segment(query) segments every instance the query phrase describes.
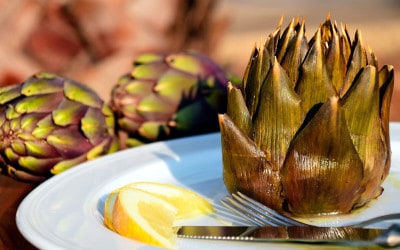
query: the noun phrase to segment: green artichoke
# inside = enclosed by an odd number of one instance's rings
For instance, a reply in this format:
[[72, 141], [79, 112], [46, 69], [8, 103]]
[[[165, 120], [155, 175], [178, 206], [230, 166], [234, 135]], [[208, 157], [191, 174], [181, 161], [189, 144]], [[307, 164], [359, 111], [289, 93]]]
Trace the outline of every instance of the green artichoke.
[[116, 116], [118, 129], [122, 133], [121, 137], [127, 137], [125, 146], [131, 147], [141, 145], [146, 143], [197, 134], [219, 131], [217, 115], [226, 111], [226, 91], [228, 80], [224, 71], [210, 58], [197, 52], [188, 51], [172, 54], [154, 53], [143, 54], [137, 57], [130, 72], [122, 76], [112, 90], [111, 101], [111, 107]]
[[353, 208], [360, 207], [381, 194], [383, 190], [381, 186], [389, 171], [391, 158], [389, 134], [389, 110], [394, 82], [394, 71], [392, 66], [384, 66], [378, 70], [378, 62], [372, 51], [366, 49], [360, 32], [356, 31], [354, 41], [350, 39], [347, 28], [339, 27], [328, 19], [320, 26], [314, 36], [308, 42], [305, 33], [305, 23], [293, 19], [281, 35], [282, 21], [274, 33], [270, 34], [263, 47], [254, 48], [243, 78], [243, 85], [240, 89], [229, 86], [227, 113], [219, 116], [221, 131], [224, 182], [229, 192], [240, 191], [279, 211], [285, 211], [299, 216], [327, 214], [350, 213]]
[[115, 120], [110, 108], [103, 102], [95, 92], [80, 83], [45, 72], [41, 72], [28, 79], [23, 83], [0, 88], [0, 166], [7, 171], [9, 175], [23, 181], [40, 182], [53, 175], [59, 173], [80, 163], [111, 152], [118, 150], [118, 141], [115, 135]]

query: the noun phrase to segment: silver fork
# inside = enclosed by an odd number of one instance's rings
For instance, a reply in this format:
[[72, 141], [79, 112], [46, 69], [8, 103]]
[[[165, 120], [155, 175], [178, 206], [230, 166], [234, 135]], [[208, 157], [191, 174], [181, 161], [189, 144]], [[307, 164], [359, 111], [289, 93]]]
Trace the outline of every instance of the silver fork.
[[[221, 203], [237, 215], [248, 221], [253, 223], [259, 226], [314, 226], [299, 221], [282, 214], [270, 208], [240, 192], [238, 192], [223, 200], [221, 200]], [[368, 225], [387, 220], [400, 219], [400, 213], [393, 213], [391, 214], [383, 215], [372, 218], [352, 225], [350, 226], [357, 227], [364, 227]]]

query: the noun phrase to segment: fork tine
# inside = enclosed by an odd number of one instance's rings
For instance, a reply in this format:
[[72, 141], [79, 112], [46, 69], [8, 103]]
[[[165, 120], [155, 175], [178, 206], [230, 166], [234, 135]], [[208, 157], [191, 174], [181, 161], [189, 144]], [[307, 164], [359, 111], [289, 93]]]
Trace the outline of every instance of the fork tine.
[[221, 200], [222, 204], [236, 214], [249, 221], [259, 226], [266, 226], [264, 225], [273, 226], [306, 226], [307, 224], [297, 221], [281, 214], [271, 209], [240, 192], [236, 194], [232, 194], [231, 197], [226, 197], [226, 201]]
[[221, 200], [221, 202], [224, 206], [237, 215], [246, 220], [258, 226], [263, 226], [266, 224], [263, 222], [259, 221], [256, 217], [249, 214], [248, 211], [235, 205], [231, 205], [235, 202], [228, 197], [226, 199], [230, 201], [226, 202], [223, 200]]
[[255, 200], [240, 192], [237, 192], [237, 196], [241, 197], [243, 201], [244, 200], [252, 205], [253, 205], [254, 210], [256, 210], [260, 213], [268, 217], [277, 222], [277, 224], [284, 226], [307, 226], [307, 224], [301, 222], [284, 215], [274, 210]]
[[249, 221], [259, 226], [266, 226], [264, 225], [273, 226], [282, 226], [282, 222], [274, 220], [274, 218], [272, 217], [267, 216], [261, 211], [256, 209], [249, 203], [245, 201], [241, 198], [236, 195], [237, 194], [232, 194], [232, 196], [230, 197], [226, 197], [226, 202], [222, 200], [221, 199], [222, 204], [232, 211], [236, 214]]
[[264, 222], [264, 225], [279, 226], [287, 226], [284, 221], [278, 219], [278, 221], [273, 215], [272, 217], [269, 213], [265, 213], [265, 211], [256, 206], [239, 196], [238, 194], [232, 194], [233, 199], [240, 204], [245, 207], [249, 210], [249, 216], [255, 217], [262, 222]]

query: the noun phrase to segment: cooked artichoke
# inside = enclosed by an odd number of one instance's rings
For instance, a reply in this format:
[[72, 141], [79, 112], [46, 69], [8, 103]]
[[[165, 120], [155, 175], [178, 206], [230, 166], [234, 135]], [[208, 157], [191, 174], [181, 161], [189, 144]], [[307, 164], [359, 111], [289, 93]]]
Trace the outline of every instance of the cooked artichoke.
[[110, 109], [93, 90], [80, 83], [45, 72], [41, 72], [28, 79], [23, 83], [0, 88], [0, 167], [13, 177], [20, 180], [35, 182], [40, 182], [53, 175], [61, 172], [87, 160], [118, 150], [118, 140], [114, 133], [115, 123], [114, 116]]
[[282, 19], [275, 32], [269, 35], [263, 47], [254, 48], [243, 78], [243, 85], [240, 89], [229, 85], [227, 113], [219, 115], [222, 145], [224, 182], [229, 192], [240, 191], [279, 211], [286, 211], [298, 216], [326, 214], [348, 213], [380, 195], [383, 190], [381, 186], [389, 171], [391, 156], [389, 136], [389, 110], [394, 81], [393, 67], [385, 65], [378, 71], [378, 61], [372, 51], [366, 49], [360, 32], [356, 30], [354, 42], [350, 38], [347, 29], [343, 26], [339, 29], [336, 23], [332, 23], [329, 18], [320, 26], [313, 37], [308, 42], [305, 33], [305, 22], [293, 19], [281, 35]]

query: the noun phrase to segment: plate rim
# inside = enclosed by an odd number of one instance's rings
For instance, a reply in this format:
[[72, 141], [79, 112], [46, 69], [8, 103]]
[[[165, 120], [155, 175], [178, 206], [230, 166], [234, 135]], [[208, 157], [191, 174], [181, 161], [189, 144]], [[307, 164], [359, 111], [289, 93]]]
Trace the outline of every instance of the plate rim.
[[[192, 136], [151, 143], [138, 147], [121, 150], [112, 154], [102, 156], [98, 158], [79, 164], [75, 167], [54, 176], [45, 181], [39, 185], [24, 198], [19, 205], [15, 216], [17, 227], [21, 234], [32, 244], [40, 249], [63, 249], [53, 240], [43, 237], [41, 230], [35, 229], [29, 224], [33, 224], [24, 213], [29, 210], [29, 205], [35, 204], [35, 199], [40, 195], [47, 195], [51, 191], [47, 191], [49, 187], [56, 186], [65, 183], [67, 183], [76, 176], [84, 175], [93, 171], [99, 162], [121, 160], [125, 159], [133, 155], [150, 156], [148, 157], [156, 159], [152, 154], [159, 149], [174, 148], [183, 149], [189, 144], [197, 143], [197, 145], [202, 145], [203, 149], [205, 147], [204, 143], [211, 142], [219, 138], [219, 132], [205, 134]], [[121, 241], [129, 242], [127, 244], [135, 247], [142, 246], [147, 246], [153, 249], [151, 246], [118, 235]], [[218, 143], [213, 143], [212, 148], [218, 147]], [[137, 166], [133, 166], [129, 171], [134, 171]], [[169, 156], [174, 157], [174, 152], [171, 151]], [[196, 154], [196, 152], [200, 150], [189, 152], [192, 154]], [[92, 197], [92, 199], [96, 200], [96, 197]]]
[[[27, 210], [27, 207], [31, 201], [36, 196], [40, 194], [50, 186], [60, 183], [59, 181], [66, 182], [75, 175], [93, 171], [93, 168], [87, 166], [94, 165], [95, 168], [99, 161], [111, 160], [115, 158], [121, 159], [135, 152], [135, 154], [150, 154], [160, 148], [179, 146], [185, 147], [186, 144], [200, 141], [204, 142], [216, 140], [220, 137], [220, 133], [218, 132], [206, 134], [186, 137], [165, 141], [161, 141], [148, 144], [138, 147], [121, 150], [115, 153], [97, 158], [93, 160], [82, 163], [69, 170], [54, 176], [39, 185], [24, 198], [17, 209], [16, 220], [17, 228], [27, 240], [37, 247], [45, 249], [62, 249], [50, 239], [42, 238], [39, 237], [40, 233], [36, 229], [32, 235], [32, 231], [28, 232], [29, 227], [24, 222], [25, 217], [23, 213]], [[391, 144], [395, 143], [400, 145], [400, 122], [390, 122]], [[128, 239], [121, 236], [121, 240], [126, 240], [134, 243], [134, 246], [146, 246], [150, 249], [154, 249], [152, 247], [139, 242]], [[219, 142], [211, 146], [214, 147], [219, 147]]]

